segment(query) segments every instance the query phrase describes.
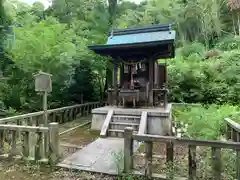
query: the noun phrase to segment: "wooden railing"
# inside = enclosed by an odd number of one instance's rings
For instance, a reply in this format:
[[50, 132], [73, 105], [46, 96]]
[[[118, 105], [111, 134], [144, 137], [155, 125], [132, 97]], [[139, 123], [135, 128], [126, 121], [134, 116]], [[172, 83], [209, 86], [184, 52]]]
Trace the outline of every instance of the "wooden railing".
[[147, 132], [147, 117], [148, 115], [146, 111], [143, 111], [141, 115], [140, 124], [138, 133], [139, 135], [144, 134], [148, 133]]
[[[9, 158], [22, 158], [26, 160], [33, 160], [45, 162], [56, 162], [59, 157], [59, 127], [58, 123], [50, 123], [48, 127], [27, 126], [11, 125], [0, 124], [0, 156]], [[11, 140], [9, 142], [5, 141], [6, 137]]]
[[240, 142], [240, 124], [239, 124], [235, 122], [229, 118], [225, 118], [226, 126], [226, 138], [227, 140], [231, 140], [235, 142]]
[[[59, 155], [58, 144], [58, 139], [59, 133], [56, 127], [56, 123], [58, 124], [63, 123], [74, 120], [81, 116], [86, 116], [90, 114], [92, 109], [100, 107], [106, 103], [95, 102], [91, 102], [93, 103], [88, 103], [70, 106], [55, 109], [51, 109], [47, 111], [48, 116], [48, 120], [49, 126], [45, 127], [43, 120], [44, 111], [31, 113], [9, 117], [0, 119], [0, 155], [6, 157], [12, 157], [17, 155], [26, 158], [24, 159], [42, 160], [42, 161], [51, 159], [55, 156]], [[50, 146], [48, 145], [50, 140]]]
[[[105, 103], [97, 102], [93, 102], [91, 103], [80, 104], [76, 105], [70, 106], [54, 109], [51, 109], [47, 111], [48, 115], [48, 122], [54, 122], [63, 123], [74, 120], [75, 119], [79, 116], [86, 116], [90, 114], [92, 109], [103, 106], [104, 104]], [[21, 115], [4, 118], [0, 118], [0, 124], [12, 124], [23, 125], [25, 124], [39, 126], [40, 124], [44, 124], [43, 121], [43, 116], [44, 112], [43, 111], [39, 111], [39, 112], [30, 113]]]
[[[213, 141], [202, 140], [184, 139], [171, 136], [167, 136], [147, 135], [148, 134], [140, 135], [139, 134], [135, 135], [133, 134], [133, 130], [130, 126], [124, 130], [124, 173], [133, 173], [134, 168], [133, 161], [134, 163], [133, 148], [133, 144], [134, 140], [141, 142], [144, 142], [145, 146], [145, 170], [143, 175], [151, 179], [153, 176], [152, 170], [153, 148], [153, 142], [160, 142], [166, 144], [166, 161], [167, 169], [172, 169], [171, 167], [174, 163], [174, 145], [179, 144], [188, 146], [188, 179], [197, 179], [197, 171], [196, 152], [196, 148], [199, 146], [211, 147], [212, 155], [212, 176], [214, 180], [220, 180], [221, 178], [222, 165], [221, 156], [221, 148], [227, 149], [231, 149], [236, 151], [236, 179], [240, 179], [240, 143], [235, 142]], [[174, 172], [169, 171], [164, 177], [159, 175], [162, 179], [174, 179]], [[140, 175], [140, 172], [136, 173]]]
[[100, 134], [101, 137], [106, 137], [107, 135], [107, 131], [109, 127], [109, 125], [112, 119], [113, 114], [114, 114], [113, 110], [109, 110], [106, 118], [102, 127]]

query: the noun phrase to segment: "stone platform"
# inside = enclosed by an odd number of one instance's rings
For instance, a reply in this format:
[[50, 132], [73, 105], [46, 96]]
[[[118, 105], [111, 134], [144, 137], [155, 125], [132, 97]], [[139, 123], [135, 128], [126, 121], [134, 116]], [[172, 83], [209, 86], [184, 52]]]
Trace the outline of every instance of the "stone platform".
[[126, 116], [130, 115], [133, 116], [141, 116], [142, 112], [147, 112], [148, 116], [147, 117], [148, 134], [159, 135], [165, 135], [169, 134], [169, 131], [171, 131], [172, 111], [172, 104], [168, 104], [166, 108], [156, 107], [150, 107], [132, 108], [116, 107], [112, 106], [108, 106], [97, 108], [92, 110], [92, 120], [91, 129], [101, 131], [102, 127], [107, 116], [108, 111], [113, 110], [113, 111], [115, 115]]
[[[87, 145], [87, 146], [71, 155], [64, 160], [60, 163], [59, 162], [58, 167], [66, 168], [84, 171], [94, 172], [107, 174], [116, 175], [123, 170], [123, 157], [124, 139], [122, 138], [100, 138], [95, 141]], [[134, 143], [134, 153], [139, 148], [140, 144], [141, 143], [135, 142]]]

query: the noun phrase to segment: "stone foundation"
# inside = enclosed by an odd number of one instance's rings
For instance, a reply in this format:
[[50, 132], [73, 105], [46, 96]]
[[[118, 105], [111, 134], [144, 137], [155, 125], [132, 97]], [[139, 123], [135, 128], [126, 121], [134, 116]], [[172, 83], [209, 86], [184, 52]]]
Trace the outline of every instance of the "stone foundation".
[[167, 108], [160, 108], [156, 107], [150, 108], [151, 107], [145, 108], [127, 108], [108, 106], [97, 108], [92, 110], [92, 120], [91, 129], [101, 131], [103, 125], [107, 115], [108, 111], [113, 109], [114, 110], [114, 114], [121, 115], [141, 116], [141, 115], [143, 111], [147, 111], [148, 112], [148, 116], [147, 120], [148, 122], [147, 126], [148, 134], [157, 135], [170, 135], [171, 133], [172, 110], [172, 105], [168, 104]]

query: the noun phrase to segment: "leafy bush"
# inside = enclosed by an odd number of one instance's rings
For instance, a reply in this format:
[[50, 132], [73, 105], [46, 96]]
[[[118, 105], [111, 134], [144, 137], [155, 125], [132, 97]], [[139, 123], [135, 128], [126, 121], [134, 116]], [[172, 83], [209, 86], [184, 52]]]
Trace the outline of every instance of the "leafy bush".
[[179, 56], [174, 59], [169, 61], [168, 72], [168, 80], [170, 93], [170, 97], [171, 101], [176, 102], [181, 102], [194, 103], [198, 102], [203, 103], [214, 103], [221, 104], [227, 102], [233, 104], [240, 104], [240, 96], [238, 92], [240, 91], [240, 53], [237, 51], [230, 51], [232, 52], [222, 53], [220, 57], [211, 58], [207, 60], [203, 60], [199, 58], [193, 54], [187, 57]]
[[[193, 138], [204, 139], [211, 139], [209, 140], [219, 139], [221, 135], [225, 134], [226, 125], [224, 119], [224, 118], [236, 115], [237, 111], [239, 110], [237, 106], [224, 105], [218, 106], [220, 105], [211, 105], [206, 107], [202, 106], [191, 107], [189, 106], [182, 108], [175, 107], [174, 110], [175, 121], [180, 122], [184, 122], [182, 123], [188, 124], [188, 129], [187, 129], [189, 136]], [[240, 122], [240, 119], [237, 121]]]
[[202, 44], [198, 42], [196, 42], [194, 43], [185, 45], [177, 50], [177, 54], [178, 54], [184, 57], [188, 57], [194, 54], [197, 54], [199, 56], [203, 56], [203, 55], [206, 50], [205, 46]]
[[230, 51], [236, 49], [240, 49], [240, 38], [239, 36], [233, 37], [235, 36], [230, 36], [226, 37], [222, 39], [217, 43], [215, 47], [221, 50], [226, 51]]

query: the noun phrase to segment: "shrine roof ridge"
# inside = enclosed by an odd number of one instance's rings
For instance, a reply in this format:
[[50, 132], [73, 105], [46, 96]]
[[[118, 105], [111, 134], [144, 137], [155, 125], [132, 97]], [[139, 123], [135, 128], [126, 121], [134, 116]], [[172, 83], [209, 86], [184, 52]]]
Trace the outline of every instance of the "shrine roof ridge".
[[146, 26], [140, 27], [128, 28], [120, 29], [116, 29], [110, 32], [109, 33], [110, 36], [119, 35], [135, 34], [142, 33], [156, 32], [163, 31], [171, 31], [172, 29], [172, 25], [174, 24], [157, 24], [159, 25]]

